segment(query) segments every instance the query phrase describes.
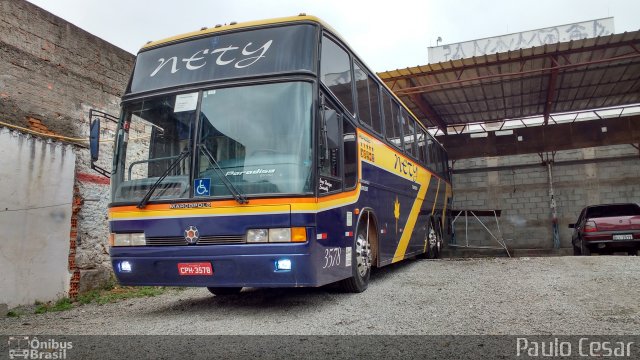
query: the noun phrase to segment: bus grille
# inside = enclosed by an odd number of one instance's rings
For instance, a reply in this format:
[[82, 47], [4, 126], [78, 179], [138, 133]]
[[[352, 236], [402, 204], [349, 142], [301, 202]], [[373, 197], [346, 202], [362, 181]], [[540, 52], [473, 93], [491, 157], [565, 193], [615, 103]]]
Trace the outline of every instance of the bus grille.
[[[244, 236], [240, 235], [226, 235], [222, 236], [202, 236], [199, 240], [196, 245], [206, 245], [229, 244], [238, 244], [245, 243]], [[175, 246], [188, 245], [188, 244], [184, 237], [146, 237], [146, 246]]]

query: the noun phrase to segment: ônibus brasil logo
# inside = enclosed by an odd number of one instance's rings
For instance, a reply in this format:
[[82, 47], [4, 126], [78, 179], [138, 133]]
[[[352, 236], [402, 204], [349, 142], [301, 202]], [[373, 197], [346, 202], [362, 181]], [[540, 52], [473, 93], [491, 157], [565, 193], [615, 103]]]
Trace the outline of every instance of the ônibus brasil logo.
[[21, 336], [10, 336], [8, 340], [9, 359], [54, 359], [59, 360], [67, 358], [67, 351], [73, 349], [73, 343], [70, 341], [60, 341], [53, 339], [38, 339], [37, 337]]

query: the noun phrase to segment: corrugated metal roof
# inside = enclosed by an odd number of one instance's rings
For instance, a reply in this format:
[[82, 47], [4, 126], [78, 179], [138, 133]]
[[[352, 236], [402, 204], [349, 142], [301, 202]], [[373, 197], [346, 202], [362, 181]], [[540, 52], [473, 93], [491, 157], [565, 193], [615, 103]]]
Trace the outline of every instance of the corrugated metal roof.
[[525, 49], [382, 72], [377, 75], [407, 104], [425, 126], [444, 128], [456, 125], [482, 123], [500, 122], [505, 120], [537, 116], [548, 118], [550, 114], [640, 103], [640, 30], [581, 40], [552, 44]]

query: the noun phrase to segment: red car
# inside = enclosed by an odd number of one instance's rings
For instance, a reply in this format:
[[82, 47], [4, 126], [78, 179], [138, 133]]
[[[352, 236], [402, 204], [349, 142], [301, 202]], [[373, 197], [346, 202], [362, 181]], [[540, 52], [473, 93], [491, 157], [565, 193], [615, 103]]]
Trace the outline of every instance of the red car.
[[632, 203], [625, 203], [621, 204], [610, 204], [589, 206], [583, 209], [575, 224], [569, 224], [569, 228], [573, 228], [572, 243], [574, 250], [574, 255], [589, 255], [593, 252], [602, 253], [611, 253], [615, 251], [626, 251], [631, 255], [636, 255], [640, 247], [640, 205]]

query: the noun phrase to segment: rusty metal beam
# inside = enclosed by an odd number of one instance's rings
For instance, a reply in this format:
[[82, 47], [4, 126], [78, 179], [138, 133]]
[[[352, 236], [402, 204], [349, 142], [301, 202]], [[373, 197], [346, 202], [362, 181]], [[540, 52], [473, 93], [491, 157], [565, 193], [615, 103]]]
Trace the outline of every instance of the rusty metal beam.
[[511, 135], [496, 136], [495, 132], [489, 132], [487, 137], [473, 138], [468, 134], [454, 134], [437, 136], [438, 140], [445, 146], [450, 160], [492, 156], [502, 156], [540, 153], [603, 146], [640, 143], [640, 115], [619, 118], [585, 121], [547, 126], [537, 126], [514, 129]]
[[[423, 98], [421, 94], [410, 94], [409, 96], [416, 106], [426, 115], [428, 119], [438, 127], [444, 134], [448, 134], [446, 124], [438, 114], [428, 102]], [[409, 85], [414, 86], [413, 79], [408, 79]]]
[[[451, 72], [453, 70], [468, 69], [476, 67], [496, 66], [508, 63], [518, 63], [524, 61], [534, 60], [542, 58], [546, 58], [555, 54], [560, 54], [563, 56], [579, 53], [590, 53], [598, 50], [602, 50], [627, 47], [630, 47], [637, 52], [637, 46], [640, 46], [640, 39], [634, 39], [630, 40], [613, 43], [606, 43], [592, 46], [582, 47], [564, 50], [560, 50], [553, 53], [545, 53], [533, 54], [526, 56], [518, 56], [510, 58], [505, 58], [498, 61], [491, 61], [487, 60], [488, 56], [484, 55], [483, 57], [475, 57], [471, 59], [480, 59], [484, 58], [485, 62], [476, 62], [472, 65], [464, 65], [452, 68], [445, 68], [436, 70], [432, 70], [426, 73], [429, 74], [434, 74]], [[405, 75], [391, 76], [389, 75], [385, 77], [385, 74], [389, 74], [391, 71], [377, 73], [384, 82], [403, 79], [422, 74]]]
[[[545, 166], [544, 162], [536, 163], [520, 164], [500, 166], [467, 168], [459, 169], [451, 169], [453, 174], [483, 173], [495, 171], [505, 171], [518, 170], [530, 168], [538, 168]], [[622, 156], [598, 158], [577, 160], [555, 161], [553, 162], [553, 166], [564, 166], [588, 164], [630, 160], [637, 159], [639, 158], [636, 156]]]
[[[480, 82], [487, 79], [498, 78], [502, 79], [511, 77], [548, 72], [553, 70], [555, 68], [540, 68], [531, 70], [496, 74], [480, 76], [473, 78], [441, 82], [432, 84], [409, 87], [395, 91], [396, 94], [401, 95], [423, 92], [430, 88], [458, 84], [472, 82]], [[567, 64], [557, 67], [558, 70], [580, 67], [591, 65], [600, 64], [618, 61], [640, 58], [640, 54], [633, 53], [606, 59], [596, 60], [580, 63]]]
[[549, 76], [549, 81], [546, 94], [547, 94], [546, 99], [544, 106], [544, 111], [543, 115], [544, 119], [544, 125], [547, 125], [551, 111], [553, 107], [553, 100], [555, 96], [556, 88], [556, 84], [559, 72], [558, 67], [560, 66], [557, 61], [557, 55], [552, 58], [553, 63], [553, 67]]

